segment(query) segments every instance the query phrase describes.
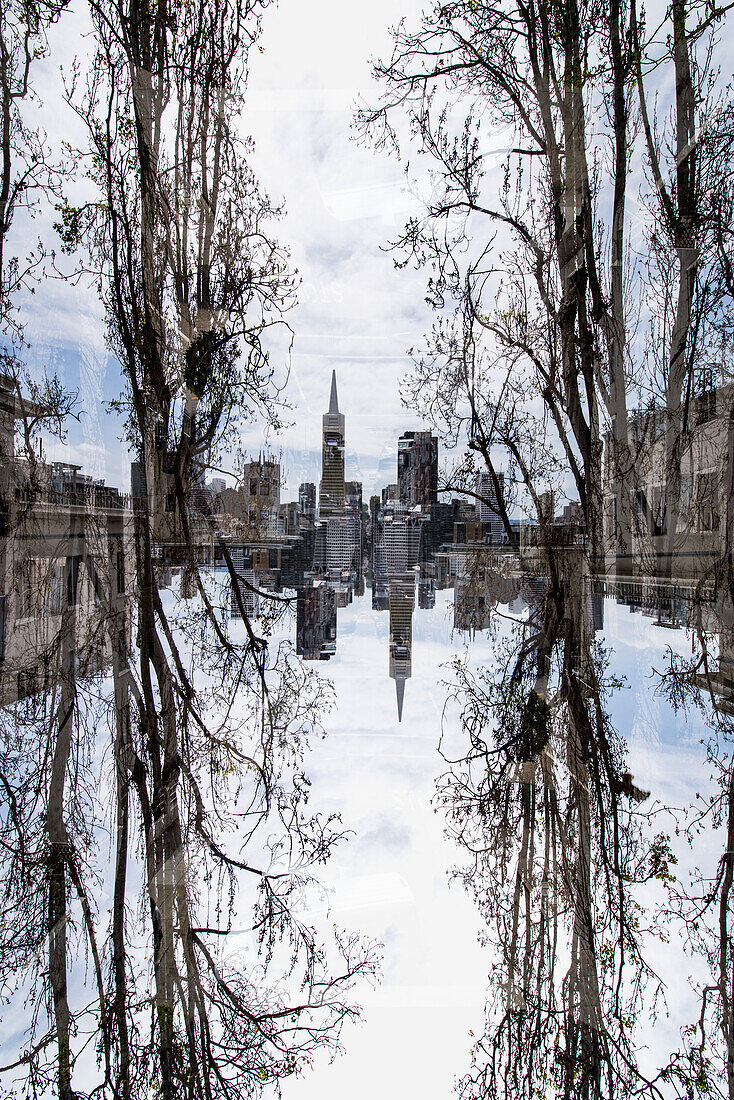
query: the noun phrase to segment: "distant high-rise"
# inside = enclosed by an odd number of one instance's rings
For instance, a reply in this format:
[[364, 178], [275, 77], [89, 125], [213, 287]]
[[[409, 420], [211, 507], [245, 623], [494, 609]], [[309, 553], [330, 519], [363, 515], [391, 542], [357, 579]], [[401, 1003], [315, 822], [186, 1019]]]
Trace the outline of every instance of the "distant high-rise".
[[297, 653], [307, 660], [328, 660], [336, 651], [337, 621], [337, 608], [335, 591], [327, 585], [312, 579], [299, 588], [297, 595]]
[[426, 513], [437, 500], [438, 478], [438, 439], [433, 436], [431, 431], [405, 431], [398, 442], [397, 472], [398, 484], [398, 500], [409, 508], [420, 507]]
[[344, 510], [340, 513], [328, 517], [326, 521], [326, 550], [325, 567], [331, 572], [350, 572], [357, 573], [361, 571], [362, 557], [361, 522], [360, 517]]
[[357, 481], [345, 482], [345, 502], [348, 511], [362, 518], [362, 483]]
[[239, 579], [237, 583], [237, 592], [235, 592], [234, 582], [230, 579], [230, 613], [233, 618], [241, 617], [243, 607], [248, 616], [256, 616], [260, 610], [259, 578], [252, 567], [252, 551], [245, 552], [244, 548], [232, 547], [230, 551], [230, 557], [234, 571]]
[[329, 409], [322, 419], [322, 472], [319, 509], [322, 517], [336, 514], [343, 509], [345, 502], [345, 462], [344, 458], [345, 438], [345, 416], [339, 412], [335, 370], [332, 375]]
[[258, 459], [245, 463], [242, 470], [240, 495], [243, 517], [250, 526], [262, 533], [269, 531], [276, 532], [278, 523], [278, 510], [280, 502], [280, 464], [271, 456], [260, 456]]
[[314, 483], [306, 482], [299, 485], [299, 512], [302, 516], [312, 518], [315, 516], [316, 506], [316, 491]]
[[376, 545], [381, 552], [381, 559], [385, 572], [389, 574], [403, 573], [419, 563], [420, 553], [422, 517], [404, 513], [395, 514], [387, 512], [380, 515], [377, 526]]
[[[481, 471], [476, 475], [475, 491], [477, 495], [475, 513], [478, 519], [486, 525], [492, 542], [501, 542], [505, 533], [504, 525], [499, 513], [498, 500], [494, 482], [489, 472]], [[497, 477], [500, 493], [504, 493], [504, 472], [498, 472]]]
[[396, 682], [398, 718], [402, 722], [405, 681], [412, 676], [412, 620], [415, 598], [415, 573], [409, 572], [402, 575], [391, 576], [389, 580], [388, 593], [389, 621], [389, 674]]

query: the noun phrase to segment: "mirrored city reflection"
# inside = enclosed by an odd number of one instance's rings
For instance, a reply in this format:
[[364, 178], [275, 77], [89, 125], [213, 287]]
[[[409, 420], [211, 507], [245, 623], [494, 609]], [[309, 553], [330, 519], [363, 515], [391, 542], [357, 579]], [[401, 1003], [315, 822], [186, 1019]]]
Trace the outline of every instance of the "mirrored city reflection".
[[[184, 540], [175, 506], [156, 512], [157, 578], [161, 588], [176, 586], [184, 602], [203, 591], [201, 577], [213, 573], [228, 578], [227, 616], [249, 624], [272, 612], [274, 597], [293, 610], [295, 652], [307, 662], [328, 662], [339, 650], [339, 615], [358, 597], [387, 621], [384, 679], [394, 690], [394, 719], [399, 725], [411, 706], [414, 618], [435, 608], [437, 593], [449, 591], [453, 635], [464, 644], [484, 633], [495, 638], [494, 658], [482, 669], [459, 663], [453, 672], [466, 751], [450, 757], [437, 785], [449, 833], [471, 856], [462, 878], [487, 922], [487, 938], [501, 964], [493, 970], [485, 1034], [472, 1073], [487, 1073], [486, 1050], [501, 1051], [509, 1073], [518, 1047], [527, 1048], [537, 1028], [555, 1028], [553, 1046], [537, 1047], [535, 1071], [542, 1074], [563, 1049], [563, 1066], [587, 1065], [595, 1079], [616, 1060], [621, 1035], [610, 1029], [609, 982], [627, 980], [624, 966], [643, 967], [644, 936], [628, 936], [628, 959], [608, 953], [628, 918], [628, 861], [647, 836], [644, 814], [656, 799], [649, 776], [633, 773], [626, 761], [626, 743], [609, 718], [621, 682], [609, 675], [604, 619], [614, 605], [660, 634], [655, 687], [677, 708], [708, 697], [713, 703], [712, 727], [734, 716], [734, 610], [728, 565], [726, 476], [694, 472], [722, 446], [728, 426], [730, 392], [713, 394], [697, 419], [682, 460], [684, 505], [673, 523], [660, 502], [659, 462], [641, 449], [635, 492], [626, 498], [627, 530], [620, 532], [619, 488], [614, 464], [606, 462], [603, 558], [593, 559], [581, 508], [570, 501], [557, 506], [553, 492], [542, 494], [536, 520], [508, 519], [503, 473], [473, 474], [461, 494], [439, 493], [439, 444], [432, 431], [408, 429], [395, 442], [395, 480], [365, 502], [360, 482], [346, 479], [345, 456], [348, 417], [340, 408], [335, 373], [323, 422], [321, 482], [300, 484], [297, 500], [281, 502], [282, 469], [266, 452], [246, 463], [236, 489], [216, 479], [193, 486]], [[71, 465], [15, 459], [13, 424], [32, 407], [6, 385], [2, 392], [4, 487], [9, 537], [2, 540], [7, 572], [16, 579], [1, 609], [4, 706], [14, 705], [26, 724], [43, 722], [48, 690], [66, 693], [110, 670], [119, 683], [129, 643], [126, 601], [132, 588], [132, 530], [148, 493], [139, 465], [132, 468], [132, 494], [126, 496]], [[655, 877], [667, 875], [674, 853], [660, 832], [649, 850]], [[666, 635], [692, 639], [690, 659], [666, 651]], [[566, 1004], [566, 1025], [557, 1027], [559, 1002]], [[601, 908], [610, 917], [604, 926], [592, 925]], [[527, 895], [517, 889], [518, 875], [533, 886]]]
[[733, 0], [533, 0], [388, 0], [374, 5], [281, 1], [0, 0], [0, 1094], [32, 1100], [373, 1100], [640, 1100], [734, 1100], [734, 99], [731, 73]]
[[[605, 575], [592, 577], [585, 551], [585, 531], [579, 504], [569, 503], [556, 510], [552, 492], [546, 494], [547, 522], [511, 521], [509, 534], [491, 475], [476, 474], [470, 496], [438, 497], [439, 442], [431, 431], [406, 430], [396, 442], [396, 480], [365, 501], [360, 482], [345, 479], [346, 415], [339, 408], [337, 377], [334, 371], [322, 431], [322, 475], [320, 483], [301, 483], [296, 501], [281, 502], [281, 463], [265, 454], [247, 463], [237, 490], [214, 478], [200, 491], [210, 523], [203, 523], [199, 559], [224, 566], [225, 547], [239, 584], [230, 581], [229, 607], [232, 618], [255, 617], [264, 612], [273, 593], [295, 594], [296, 650], [307, 661], [327, 661], [337, 652], [339, 611], [368, 590], [373, 612], [389, 615], [387, 674], [396, 684], [396, 717], [402, 718], [406, 682], [412, 677], [412, 616], [435, 606], [436, 591], [453, 591], [453, 629], [460, 635], [490, 630], [498, 605], [519, 622], [540, 612], [547, 583], [546, 560], [549, 553], [573, 573], [570, 583], [582, 590], [589, 639], [604, 628], [604, 599], [611, 599], [665, 629], [699, 629], [707, 638], [718, 638], [716, 667], [707, 667], [708, 682], [720, 692], [724, 706], [732, 659], [729, 599], [711, 578], [701, 583], [721, 539], [718, 497], [712, 474], [686, 474], [688, 511], [671, 550], [660, 516], [641, 502], [661, 500], [659, 484], [647, 486], [635, 495], [633, 549], [625, 560], [608, 551]], [[710, 429], [721, 430], [723, 418], [715, 415], [715, 400], [707, 399], [706, 412], [696, 423], [707, 426], [708, 454], [717, 446]], [[605, 482], [607, 535], [613, 549], [616, 508], [613, 480]], [[496, 474], [500, 497], [504, 491], [504, 474]], [[164, 570], [175, 568], [175, 555], [169, 555]], [[660, 465], [652, 455], [650, 470]], [[54, 478], [70, 476], [59, 469]]]
[[[300, 484], [297, 501], [280, 502], [281, 469], [274, 457], [261, 456], [247, 465], [237, 491], [214, 479], [205, 487], [218, 529], [211, 548], [215, 564], [223, 562], [225, 545], [239, 584], [230, 583], [230, 612], [233, 617], [256, 616], [266, 607], [269, 595], [296, 590], [296, 651], [307, 661], [329, 661], [338, 646], [338, 612], [369, 589], [373, 612], [389, 614], [389, 649], [385, 669], [395, 685], [397, 719], [402, 720], [406, 683], [412, 675], [412, 615], [435, 606], [437, 590], [454, 589], [456, 595], [454, 625], [458, 632], [480, 630], [489, 625], [493, 588], [499, 583], [498, 550], [507, 540], [492, 504], [487, 474], [476, 478], [476, 499], [438, 500], [439, 442], [431, 431], [406, 430], [396, 442], [396, 480], [365, 502], [361, 482], [345, 480], [346, 415], [339, 408], [336, 372], [332, 374], [328, 410], [322, 418], [322, 476], [318, 487], [310, 482]], [[514, 583], [507, 577], [508, 592]]]
[[[307, 660], [327, 661], [337, 652], [339, 611], [367, 590], [373, 613], [389, 616], [385, 673], [394, 684], [397, 722], [409, 707], [413, 657], [413, 617], [435, 606], [437, 591], [451, 590], [453, 635], [470, 641], [480, 632], [494, 635], [494, 661], [476, 671], [461, 662], [454, 668], [466, 750], [445, 757], [448, 767], [437, 783], [450, 834], [470, 859], [461, 876], [487, 921], [487, 938], [500, 962], [492, 974], [485, 1031], [465, 1083], [470, 1095], [484, 1095], [487, 1079], [517, 1072], [517, 1050], [531, 1050], [528, 1073], [551, 1076], [562, 1089], [581, 1071], [590, 1095], [604, 1095], [603, 1076], [612, 1067], [632, 1087], [639, 1071], [624, 1063], [625, 1023], [616, 1024], [609, 989], [645, 967], [646, 936], [625, 931], [633, 902], [630, 888], [617, 885], [635, 877], [629, 854], [650, 845], [644, 822], [647, 807], [655, 804], [649, 776], [634, 774], [627, 762], [627, 746], [609, 717], [622, 682], [607, 671], [612, 655], [605, 636], [605, 612], [614, 605], [658, 631], [662, 655], [671, 634], [694, 638], [690, 662], [668, 651], [655, 670], [656, 688], [678, 709], [698, 696], [711, 698], [719, 722], [734, 713], [733, 607], [727, 569], [726, 525], [721, 516], [724, 489], [707, 467], [723, 449], [725, 393], [703, 397], [681, 460], [682, 508], [674, 518], [665, 509], [665, 486], [658, 483], [664, 455], [646, 445], [639, 448], [635, 491], [620, 495], [619, 470], [608, 457], [604, 485], [603, 550], [593, 550], [581, 505], [541, 493], [535, 519], [510, 519], [503, 471], [470, 473], [461, 494], [438, 493], [439, 442], [430, 431], [406, 430], [396, 442], [396, 480], [364, 503], [361, 484], [345, 480], [346, 415], [339, 410], [336, 375], [332, 377], [329, 411], [323, 415], [322, 483], [301, 485], [298, 502], [282, 504], [251, 478], [260, 500], [269, 501], [265, 540], [231, 550], [254, 613], [258, 591], [296, 589], [296, 650]], [[661, 832], [648, 848], [653, 877], [665, 876], [675, 857]], [[271, 484], [277, 480], [272, 461], [259, 460]], [[553, 1042], [532, 1047], [537, 1032], [553, 1034]], [[627, 940], [627, 958], [613, 953], [621, 935]]]

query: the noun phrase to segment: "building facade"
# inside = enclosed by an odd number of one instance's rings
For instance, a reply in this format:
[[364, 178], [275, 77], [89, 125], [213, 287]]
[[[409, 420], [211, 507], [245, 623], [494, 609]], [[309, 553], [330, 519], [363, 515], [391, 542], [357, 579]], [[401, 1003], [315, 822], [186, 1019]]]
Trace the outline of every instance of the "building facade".
[[345, 416], [339, 412], [335, 370], [332, 375], [329, 409], [322, 417], [322, 473], [320, 489], [319, 511], [322, 517], [330, 516], [343, 509], [345, 502]]
[[297, 612], [296, 645], [297, 653], [307, 660], [327, 660], [336, 652], [337, 620], [337, 604], [335, 592], [324, 582], [313, 578], [307, 578], [303, 586], [298, 590], [297, 601]]
[[16, 395], [12, 380], [0, 375], [0, 523], [0, 706], [42, 707], [45, 699], [56, 687], [71, 693], [78, 678], [95, 676], [111, 666], [115, 654], [126, 652], [130, 623], [129, 602], [133, 594], [132, 512], [130, 498], [83, 473], [79, 466], [57, 462], [51, 464], [15, 455], [15, 421], [44, 413]]
[[[476, 500], [475, 512], [477, 518], [485, 527], [485, 531], [492, 543], [499, 543], [505, 540], [505, 529], [499, 514], [498, 501], [495, 485], [488, 471], [480, 471], [477, 475], [475, 484]], [[500, 471], [497, 476], [501, 494], [504, 490], [504, 474]]]
[[405, 431], [398, 442], [397, 467], [397, 489], [399, 502], [409, 508], [419, 507], [427, 512], [437, 500], [438, 482], [438, 439], [434, 437], [431, 431]]
[[686, 579], [698, 577], [715, 567], [726, 551], [728, 526], [734, 518], [729, 514], [731, 495], [727, 488], [734, 464], [730, 426], [734, 388], [732, 383], [691, 398], [684, 429], [678, 444], [680, 489], [676, 503], [670, 498], [664, 410], [655, 407], [630, 416], [630, 444], [634, 457], [633, 475], [628, 480], [628, 516], [620, 520], [630, 527], [626, 560], [621, 560], [619, 507], [620, 491], [610, 434], [605, 436], [604, 473], [604, 529], [607, 569], [623, 574]]
[[402, 720], [405, 684], [412, 674], [412, 619], [415, 602], [415, 573], [409, 572], [390, 577], [388, 588], [389, 628], [389, 676], [396, 681], [396, 689], [398, 720]]

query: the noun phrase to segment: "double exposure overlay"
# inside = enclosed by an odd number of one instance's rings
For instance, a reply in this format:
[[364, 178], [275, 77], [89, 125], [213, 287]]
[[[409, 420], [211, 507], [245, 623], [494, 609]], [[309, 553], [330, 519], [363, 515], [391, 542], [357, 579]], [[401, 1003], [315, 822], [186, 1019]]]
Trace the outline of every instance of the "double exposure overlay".
[[246, 1097], [460, 1097], [464, 1100], [734, 1099], [734, 113], [730, 6], [717, 0], [528, 0], [384, 1], [348, 16], [330, 0], [84, 0], [3, 0], [0, 20], [0, 1097], [119, 1100], [239, 1100]]

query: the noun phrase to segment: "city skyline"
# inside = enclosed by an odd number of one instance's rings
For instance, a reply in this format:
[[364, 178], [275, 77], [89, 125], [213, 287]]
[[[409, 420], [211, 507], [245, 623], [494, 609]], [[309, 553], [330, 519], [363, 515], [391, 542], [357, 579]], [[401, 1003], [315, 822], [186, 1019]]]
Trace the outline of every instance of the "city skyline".
[[[365, 499], [380, 493], [387, 484], [397, 484], [398, 476], [397, 470], [396, 441], [412, 432], [420, 433], [428, 430], [405, 409], [398, 408], [391, 413], [384, 412], [356, 414], [342, 399], [340, 415], [348, 416], [350, 425], [366, 423], [372, 425], [366, 434], [371, 437], [375, 434], [372, 428], [379, 428], [383, 440], [379, 456], [372, 453], [370, 466], [370, 450], [357, 451], [353, 435], [345, 434], [343, 454], [345, 481], [358, 480], [362, 485]], [[301, 484], [311, 482], [318, 488], [323, 473], [323, 422], [328, 413], [317, 414], [322, 427], [318, 434], [303, 428], [304, 444], [302, 448], [279, 449], [277, 436], [273, 439], [270, 451], [280, 462], [282, 474], [282, 491], [290, 495], [298, 492]], [[331, 379], [336, 381], [338, 407], [339, 369], [328, 366], [324, 370], [324, 392], [328, 392], [331, 405]], [[387, 427], [385, 421], [393, 421], [396, 427]], [[316, 423], [316, 414], [311, 413], [311, 424]], [[320, 434], [322, 443], [320, 448], [315, 445]], [[413, 424], [408, 426], [412, 418]]]
[[727, 61], [734, 9], [726, 0], [668, 0], [652, 9], [629, 0], [377, 0], [363, 8], [336, 0], [197, 0], [175, 5], [119, 0], [0, 0], [0, 630], [0, 1092], [43, 1100], [373, 1100], [448, 1100], [734, 1100], [734, 93]]

